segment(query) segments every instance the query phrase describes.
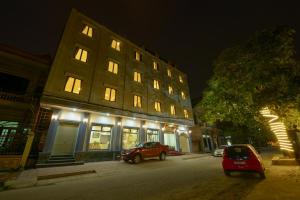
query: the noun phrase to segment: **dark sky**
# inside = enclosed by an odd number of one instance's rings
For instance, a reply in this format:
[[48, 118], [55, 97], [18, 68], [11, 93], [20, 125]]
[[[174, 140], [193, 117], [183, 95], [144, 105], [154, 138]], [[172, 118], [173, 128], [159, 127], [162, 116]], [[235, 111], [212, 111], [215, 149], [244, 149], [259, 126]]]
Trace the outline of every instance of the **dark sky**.
[[212, 63], [223, 49], [234, 45], [247, 39], [255, 31], [279, 25], [288, 25], [294, 27], [297, 32], [296, 40], [298, 49], [300, 49], [300, 5], [295, 1], [286, 0], [282, 1], [252, 0], [253, 1], [239, 0], [189, 0], [81, 0], [41, 0], [37, 1], [29, 0], [8, 0], [2, 2], [0, 9], [1, 17], [1, 29], [0, 33], [1, 43], [13, 46], [26, 51], [37, 54], [43, 54], [48, 53], [53, 57], [59, 42], [64, 26], [72, 8], [76, 9], [122, 36], [157, 53], [161, 56], [177, 64], [179, 69], [188, 74], [191, 96], [195, 98], [201, 96], [203, 90], [212, 73]]

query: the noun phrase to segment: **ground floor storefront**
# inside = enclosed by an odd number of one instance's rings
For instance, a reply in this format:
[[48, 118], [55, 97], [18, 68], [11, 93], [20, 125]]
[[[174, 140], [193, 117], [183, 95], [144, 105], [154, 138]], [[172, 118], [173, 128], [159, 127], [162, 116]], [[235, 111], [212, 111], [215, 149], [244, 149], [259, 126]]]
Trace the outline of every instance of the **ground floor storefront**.
[[39, 163], [46, 162], [52, 156], [74, 155], [75, 160], [87, 162], [89, 161], [110, 160], [119, 159], [120, 153], [123, 149], [130, 149], [143, 142], [156, 141], [168, 145], [171, 150], [183, 152], [191, 152], [189, 127], [183, 124], [177, 124], [158, 121], [153, 121], [146, 119], [141, 119], [130, 117], [113, 115], [108, 113], [92, 112], [85, 112], [75, 109], [62, 108], [53, 110], [51, 122], [45, 140], [43, 150], [39, 156]]

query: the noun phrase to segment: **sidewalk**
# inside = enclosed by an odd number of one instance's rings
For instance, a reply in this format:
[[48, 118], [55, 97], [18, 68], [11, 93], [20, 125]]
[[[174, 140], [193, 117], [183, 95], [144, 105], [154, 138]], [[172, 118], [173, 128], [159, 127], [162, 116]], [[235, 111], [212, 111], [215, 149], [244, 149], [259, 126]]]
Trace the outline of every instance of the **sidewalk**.
[[[40, 168], [34, 169], [30, 169], [19, 172], [13, 176], [7, 177], [3, 185], [4, 189], [12, 189], [28, 187], [32, 187], [32, 186], [49, 184], [61, 181], [65, 179], [79, 178], [79, 176], [103, 176], [111, 174], [117, 171], [122, 166], [117, 164], [124, 161], [104, 161], [100, 162], [90, 162], [83, 165], [79, 165], [58, 167]], [[179, 159], [185, 160], [190, 159], [195, 159], [207, 156], [211, 156], [211, 154], [195, 154], [191, 153], [189, 154], [173, 156], [169, 156], [168, 159], [176, 160]]]

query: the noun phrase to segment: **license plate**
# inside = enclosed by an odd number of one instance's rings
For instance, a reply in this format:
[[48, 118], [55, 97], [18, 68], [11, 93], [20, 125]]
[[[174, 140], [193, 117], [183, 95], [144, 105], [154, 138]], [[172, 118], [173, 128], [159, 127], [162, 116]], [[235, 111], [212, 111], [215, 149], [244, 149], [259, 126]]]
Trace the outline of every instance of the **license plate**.
[[235, 161], [234, 164], [237, 165], [242, 165], [246, 164], [245, 161]]

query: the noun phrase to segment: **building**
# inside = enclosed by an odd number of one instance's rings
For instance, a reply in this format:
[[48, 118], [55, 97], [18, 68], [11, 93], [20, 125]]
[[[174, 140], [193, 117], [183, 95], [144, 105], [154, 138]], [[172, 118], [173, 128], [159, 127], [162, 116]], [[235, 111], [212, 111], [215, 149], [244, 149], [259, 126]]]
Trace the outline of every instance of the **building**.
[[[39, 108], [39, 99], [42, 93], [47, 77], [50, 64], [50, 57], [33, 55], [11, 47], [0, 45], [0, 169], [5, 168], [18, 168], [27, 140], [27, 136], [30, 130], [35, 129], [35, 137], [31, 155], [33, 157], [38, 155], [38, 147], [40, 137], [47, 132], [48, 127], [50, 120], [47, 125], [47, 113], [49, 120], [51, 116], [48, 111]], [[34, 122], [40, 122], [38, 124]]]
[[41, 107], [53, 111], [52, 118], [43, 150], [40, 154], [40, 162], [47, 160], [52, 156], [73, 155], [76, 160], [90, 161], [115, 159], [120, 153], [122, 149], [129, 149], [141, 142], [148, 141], [159, 141], [170, 146], [174, 150], [185, 152], [191, 152], [189, 128], [194, 125], [188, 85], [186, 75], [164, 60], [113, 32], [73, 9], [67, 22], [55, 57], [48, 78], [41, 100]]

